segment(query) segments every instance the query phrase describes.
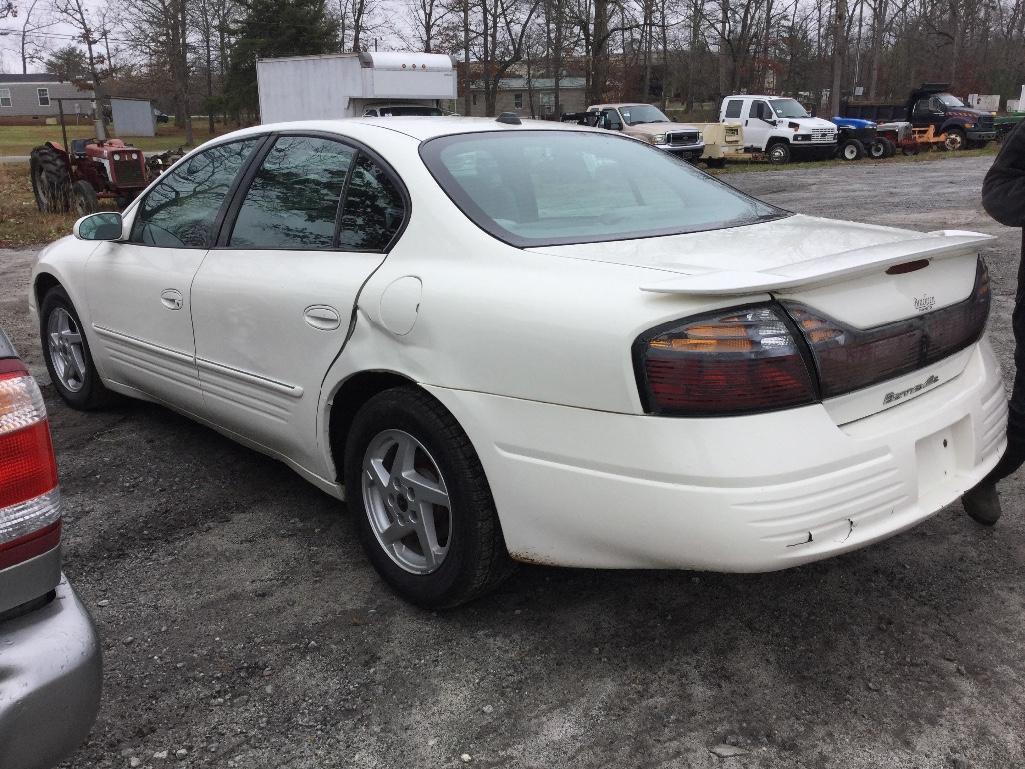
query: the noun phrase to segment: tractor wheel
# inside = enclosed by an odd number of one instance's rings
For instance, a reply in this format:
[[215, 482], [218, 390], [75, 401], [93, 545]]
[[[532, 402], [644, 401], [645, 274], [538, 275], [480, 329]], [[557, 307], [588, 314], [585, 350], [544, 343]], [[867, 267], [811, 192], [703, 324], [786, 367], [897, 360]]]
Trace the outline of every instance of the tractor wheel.
[[881, 159], [887, 157], [887, 148], [884, 139], [876, 139], [870, 143], [868, 150], [870, 156], [874, 159]]
[[841, 145], [840, 154], [841, 158], [846, 161], [852, 161], [857, 160], [863, 157], [865, 153], [865, 147], [858, 139], [850, 139]]
[[30, 158], [30, 170], [33, 192], [39, 211], [45, 213], [65, 213], [70, 209], [71, 187], [69, 171], [64, 157], [56, 150], [46, 145], [33, 148]]
[[962, 129], [954, 128], [947, 131], [944, 144], [944, 148], [950, 151], [956, 151], [965, 149], [967, 142], [967, 138], [965, 133]]
[[905, 156], [913, 156], [919, 154], [920, 149], [918, 143], [909, 143], [907, 144], [903, 144], [901, 148], [902, 152]]
[[791, 152], [789, 144], [785, 141], [778, 141], [767, 148], [767, 153], [770, 164], [784, 165], [791, 161]]
[[94, 213], [99, 210], [98, 198], [96, 192], [90, 183], [84, 180], [77, 180], [72, 186], [72, 197], [75, 211], [79, 217]]
[[881, 140], [885, 147], [885, 152], [884, 157], [888, 158], [892, 157], [896, 154], [897, 148], [893, 141], [886, 137], [882, 137]]
[[708, 158], [705, 158], [705, 164], [710, 169], [720, 169], [726, 167], [726, 158], [722, 157], [712, 157]]

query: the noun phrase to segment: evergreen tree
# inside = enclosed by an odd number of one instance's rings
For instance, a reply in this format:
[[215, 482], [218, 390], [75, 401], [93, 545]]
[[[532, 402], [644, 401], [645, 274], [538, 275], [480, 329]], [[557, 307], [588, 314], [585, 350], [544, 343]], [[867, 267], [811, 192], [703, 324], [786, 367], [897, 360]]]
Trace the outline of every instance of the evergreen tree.
[[258, 109], [256, 59], [337, 52], [339, 48], [337, 20], [327, 13], [325, 0], [242, 0], [241, 19], [235, 30], [237, 37], [231, 52], [225, 91], [231, 109], [238, 115], [244, 112], [255, 114]]

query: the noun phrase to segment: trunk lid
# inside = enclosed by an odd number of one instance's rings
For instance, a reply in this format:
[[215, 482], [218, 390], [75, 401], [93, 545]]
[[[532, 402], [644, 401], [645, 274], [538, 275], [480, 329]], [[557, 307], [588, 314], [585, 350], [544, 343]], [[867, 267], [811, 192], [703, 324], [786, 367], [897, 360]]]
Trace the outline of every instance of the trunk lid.
[[[641, 292], [721, 297], [725, 306], [764, 299], [766, 293], [788, 306], [798, 304], [853, 329], [872, 329], [925, 316], [968, 301], [976, 286], [979, 247], [993, 238], [977, 233], [947, 230], [924, 233], [795, 215], [782, 220], [710, 232], [620, 242], [539, 248], [535, 250], [566, 257], [616, 262], [663, 271], [664, 277], [642, 281]], [[834, 397], [839, 407], [830, 411], [841, 425], [908, 401], [956, 377], [968, 362], [968, 355], [959, 353], [900, 374], [889, 381], [899, 385], [900, 397], [887, 397], [891, 389], [878, 383]]]

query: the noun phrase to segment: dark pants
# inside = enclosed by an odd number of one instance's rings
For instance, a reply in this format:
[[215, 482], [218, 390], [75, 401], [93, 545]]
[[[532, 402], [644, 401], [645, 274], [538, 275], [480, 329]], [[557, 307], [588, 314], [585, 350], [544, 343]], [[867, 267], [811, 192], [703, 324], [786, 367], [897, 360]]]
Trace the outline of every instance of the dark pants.
[[[1025, 462], [1025, 256], [1023, 256], [1018, 273], [1018, 282], [1015, 305], [1012, 315], [1012, 326], [1015, 343], [1014, 361], [1015, 367], [1014, 383], [1009, 403], [1009, 411], [1007, 429], [1007, 449], [998, 463], [982, 483], [994, 483], [1018, 470]], [[1023, 242], [1023, 254], [1025, 254], [1025, 242]]]

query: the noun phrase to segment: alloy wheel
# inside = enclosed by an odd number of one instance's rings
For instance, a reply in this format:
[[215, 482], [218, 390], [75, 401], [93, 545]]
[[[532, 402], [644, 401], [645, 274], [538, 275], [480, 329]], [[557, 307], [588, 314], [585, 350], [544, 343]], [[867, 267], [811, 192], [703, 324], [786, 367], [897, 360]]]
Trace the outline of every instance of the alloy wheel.
[[449, 550], [452, 528], [452, 514], [448, 488], [437, 463], [421, 442], [408, 433], [398, 430], [384, 430], [371, 440], [364, 454], [362, 465], [362, 488], [365, 511], [378, 543], [393, 562], [407, 572], [419, 575], [429, 574], [440, 568]]
[[58, 307], [47, 318], [47, 337], [50, 356], [54, 371], [63, 386], [70, 392], [79, 392], [85, 384], [88, 367], [86, 361], [82, 334], [75, 320], [65, 309]]

